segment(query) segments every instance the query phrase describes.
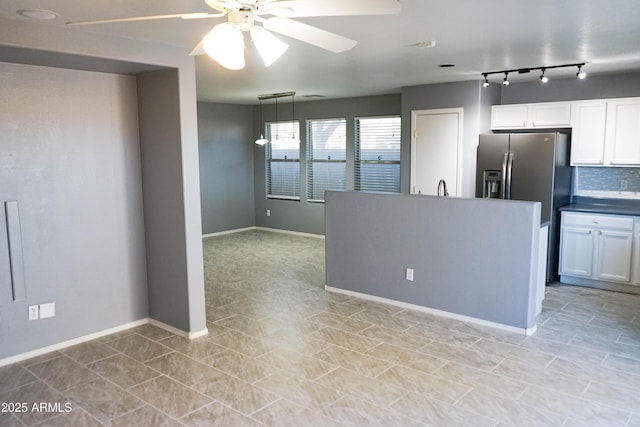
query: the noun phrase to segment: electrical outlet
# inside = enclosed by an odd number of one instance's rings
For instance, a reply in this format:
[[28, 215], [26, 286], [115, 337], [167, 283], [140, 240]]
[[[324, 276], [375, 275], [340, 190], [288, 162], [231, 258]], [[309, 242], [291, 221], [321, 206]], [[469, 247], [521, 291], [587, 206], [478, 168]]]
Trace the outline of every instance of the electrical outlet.
[[413, 281], [414, 279], [414, 270], [411, 268], [407, 268], [406, 271], [405, 277], [407, 281]]
[[623, 190], [627, 190], [628, 188], [628, 181], [624, 179], [621, 179], [620, 182], [620, 189]]
[[37, 305], [33, 305], [28, 307], [28, 319], [31, 320], [37, 320], [39, 317], [39, 306]]
[[53, 303], [41, 304], [40, 307], [40, 318], [42, 319], [52, 317], [56, 316], [55, 315], [55, 303], [51, 302]]
[[270, 217], [271, 213], [271, 212], [268, 208], [266, 212], [267, 217]]

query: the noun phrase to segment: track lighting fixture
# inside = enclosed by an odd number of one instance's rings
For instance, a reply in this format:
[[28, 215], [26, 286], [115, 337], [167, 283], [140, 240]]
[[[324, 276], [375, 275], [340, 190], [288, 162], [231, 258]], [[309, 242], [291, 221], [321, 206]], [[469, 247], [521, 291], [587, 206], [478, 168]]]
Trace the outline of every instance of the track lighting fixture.
[[502, 83], [505, 87], [509, 85], [509, 73], [525, 74], [535, 70], [540, 70], [541, 74], [539, 78], [542, 83], [547, 83], [549, 79], [546, 73], [549, 69], [553, 69], [571, 67], [577, 67], [578, 71], [575, 76], [582, 80], [586, 77], [586, 73], [581, 70], [585, 63], [576, 63], [574, 64], [568, 64], [549, 66], [545, 66], [525, 68], [514, 69], [495, 71], [480, 73], [483, 77], [483, 87], [490, 87], [489, 75], [496, 74], [505, 74]]
[[540, 76], [540, 79], [542, 83], [547, 83], [549, 79], [548, 78], [545, 74], [545, 68], [542, 68], [541, 70], [542, 72]]

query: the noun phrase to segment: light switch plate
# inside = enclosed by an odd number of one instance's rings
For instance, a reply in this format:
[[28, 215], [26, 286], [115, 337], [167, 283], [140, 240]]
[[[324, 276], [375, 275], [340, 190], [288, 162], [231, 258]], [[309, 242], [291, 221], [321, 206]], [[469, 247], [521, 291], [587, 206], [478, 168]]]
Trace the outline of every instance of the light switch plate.
[[54, 317], [55, 315], [55, 303], [49, 303], [45, 304], [40, 304], [40, 317], [41, 319], [45, 318]]

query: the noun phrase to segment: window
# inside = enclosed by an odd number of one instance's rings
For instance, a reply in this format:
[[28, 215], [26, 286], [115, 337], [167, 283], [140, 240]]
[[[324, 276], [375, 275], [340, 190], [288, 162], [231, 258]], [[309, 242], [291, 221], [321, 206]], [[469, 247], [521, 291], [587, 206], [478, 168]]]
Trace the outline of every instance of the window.
[[327, 119], [325, 120], [311, 120], [307, 122], [307, 138], [308, 142], [307, 157], [307, 197], [310, 202], [324, 202], [324, 190], [346, 190], [346, 119]]
[[300, 158], [299, 125], [298, 121], [281, 122], [267, 123], [267, 138], [271, 140], [271, 143], [266, 145], [265, 153], [266, 157], [266, 189], [268, 198], [275, 198], [296, 200], [300, 200]]
[[357, 118], [355, 125], [355, 189], [365, 191], [388, 192], [400, 192], [400, 169], [401, 117], [370, 117], [368, 118]]

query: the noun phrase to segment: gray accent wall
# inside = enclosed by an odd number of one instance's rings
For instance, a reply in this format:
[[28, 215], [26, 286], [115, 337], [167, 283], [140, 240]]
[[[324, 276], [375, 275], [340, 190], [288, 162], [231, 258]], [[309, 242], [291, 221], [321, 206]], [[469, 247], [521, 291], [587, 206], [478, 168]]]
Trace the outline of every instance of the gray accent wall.
[[462, 183], [461, 181], [462, 197], [475, 197], [475, 187], [476, 151], [478, 143], [478, 134], [489, 131], [490, 125], [490, 106], [499, 103], [500, 92], [495, 88], [482, 88], [482, 81], [471, 81], [402, 87], [402, 159], [401, 188], [403, 193], [410, 193], [411, 155], [412, 136], [411, 131], [411, 119], [412, 111], [448, 108], [463, 108]]
[[[0, 359], [148, 317], [148, 296], [138, 120], [136, 77], [24, 65], [0, 63], [0, 201], [14, 200], [18, 202], [24, 271], [25, 300], [12, 301], [8, 263], [9, 259], [4, 212], [0, 219]], [[52, 302], [57, 306], [55, 318], [28, 321], [28, 306]]]
[[[193, 138], [193, 146], [180, 144], [182, 131], [191, 127], [196, 130], [195, 114], [186, 127], [181, 123], [178, 70], [172, 69], [145, 73], [138, 76], [138, 88], [140, 133], [141, 137], [143, 197], [145, 209], [144, 222], [147, 252], [147, 267], [149, 286], [149, 317], [184, 331], [194, 332], [206, 329], [204, 304], [195, 303], [191, 306], [190, 297], [204, 302], [204, 286], [202, 258], [202, 243], [190, 245], [188, 233], [201, 236], [200, 221], [189, 222], [187, 206], [191, 209], [194, 216], [200, 217], [198, 175], [188, 181], [187, 174], [197, 170], [197, 140]], [[190, 182], [196, 187], [197, 197], [191, 194], [192, 201], [188, 202]], [[195, 252], [192, 260], [188, 256], [190, 251]], [[193, 107], [195, 113], [195, 96]]]
[[[326, 280], [328, 286], [398, 301], [524, 329], [535, 326], [535, 294], [536, 290], [540, 215], [540, 203], [481, 199], [450, 198], [414, 195], [389, 195], [353, 192], [327, 192], [326, 199]], [[405, 268], [414, 268], [414, 281], [405, 280]]]
[[[296, 102], [293, 110], [289, 99], [285, 98], [279, 101], [277, 118], [281, 121], [291, 119], [293, 111], [294, 118], [300, 122], [301, 156], [301, 201], [267, 199], [265, 182], [265, 148], [254, 144], [253, 153], [254, 162], [255, 214], [255, 222], [257, 226], [324, 235], [324, 203], [312, 203], [307, 201], [305, 188], [306, 184], [306, 167], [304, 159], [306, 158], [306, 119], [346, 118], [347, 122], [347, 189], [353, 189], [354, 181], [354, 121], [356, 117], [400, 115], [400, 95], [383, 95], [378, 96], [312, 101]], [[263, 122], [276, 121], [275, 104], [271, 103], [265, 102], [263, 109]], [[260, 119], [260, 107], [253, 107], [254, 119], [253, 140], [257, 139], [263, 128]], [[267, 210], [271, 211], [271, 217], [266, 215]]]
[[[615, 98], [640, 96], [640, 72], [632, 73], [596, 75], [588, 75], [586, 79], [581, 80], [574, 77], [554, 79], [551, 73], [549, 83], [542, 84], [538, 81], [532, 82], [511, 82], [510, 86], [492, 85], [501, 87], [501, 104], [544, 102]], [[588, 65], [583, 69], [588, 72]]]
[[[0, 192], [3, 200], [18, 200], [24, 264], [25, 300], [12, 301], [7, 259], [6, 214], [0, 218], [0, 359], [124, 325], [149, 316], [190, 334], [206, 331], [202, 253], [195, 72], [195, 62], [181, 49], [89, 33], [81, 38], [65, 28], [24, 21], [0, 19], [0, 41], [5, 48], [0, 49], [0, 61], [16, 62], [1, 65], [0, 108], [8, 112], [0, 115]], [[27, 306], [56, 302], [56, 316], [28, 322]], [[132, 75], [106, 74], [98, 71], [127, 72]]]
[[251, 106], [198, 102], [198, 129], [200, 176], [200, 191], [202, 215], [202, 233], [206, 234], [255, 226], [254, 171], [253, 110]]

